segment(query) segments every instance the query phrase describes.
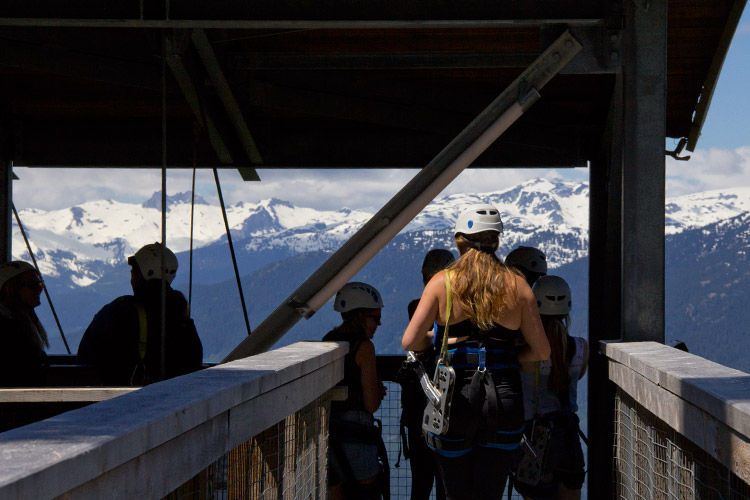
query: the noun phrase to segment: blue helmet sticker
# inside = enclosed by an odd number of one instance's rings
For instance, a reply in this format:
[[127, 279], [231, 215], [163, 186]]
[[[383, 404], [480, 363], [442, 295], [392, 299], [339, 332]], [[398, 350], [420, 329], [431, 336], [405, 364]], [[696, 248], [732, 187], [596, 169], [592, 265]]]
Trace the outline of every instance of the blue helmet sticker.
[[471, 220], [469, 220], [467, 224], [469, 229], [471, 229], [473, 226], [473, 221]]

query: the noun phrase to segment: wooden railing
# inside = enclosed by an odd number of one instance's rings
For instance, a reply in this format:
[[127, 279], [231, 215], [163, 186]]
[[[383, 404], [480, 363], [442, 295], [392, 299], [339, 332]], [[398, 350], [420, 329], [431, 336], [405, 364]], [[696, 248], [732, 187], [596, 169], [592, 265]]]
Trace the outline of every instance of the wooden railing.
[[615, 487], [612, 498], [631, 499], [750, 499], [750, 375], [715, 363], [691, 354], [655, 342], [607, 343], [602, 346], [609, 361], [609, 378], [616, 384], [614, 469]]
[[[343, 358], [348, 349], [347, 343], [300, 342], [296, 344], [159, 383], [104, 401], [0, 434], [0, 499], [100, 498], [121, 499], [165, 497], [244, 444], [325, 396], [343, 377]], [[317, 498], [325, 494], [324, 482], [319, 480], [313, 487]], [[322, 433], [313, 444], [324, 451], [326, 436]], [[317, 454], [323, 463], [316, 466], [325, 478], [325, 452]]]

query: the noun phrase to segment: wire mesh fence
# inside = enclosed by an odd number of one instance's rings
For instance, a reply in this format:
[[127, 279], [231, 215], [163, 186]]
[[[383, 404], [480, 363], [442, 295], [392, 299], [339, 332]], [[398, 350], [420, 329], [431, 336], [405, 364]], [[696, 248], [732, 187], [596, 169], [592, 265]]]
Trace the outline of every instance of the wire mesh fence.
[[624, 500], [750, 500], [750, 486], [706, 452], [688, 440], [644, 408], [618, 388], [615, 404], [614, 481], [614, 498]]
[[319, 398], [299, 411], [270, 427], [263, 432], [226, 453], [215, 462], [165, 497], [164, 500], [267, 500], [272, 499], [295, 500], [322, 500], [326, 498], [326, 480], [328, 421], [330, 400], [327, 396]]

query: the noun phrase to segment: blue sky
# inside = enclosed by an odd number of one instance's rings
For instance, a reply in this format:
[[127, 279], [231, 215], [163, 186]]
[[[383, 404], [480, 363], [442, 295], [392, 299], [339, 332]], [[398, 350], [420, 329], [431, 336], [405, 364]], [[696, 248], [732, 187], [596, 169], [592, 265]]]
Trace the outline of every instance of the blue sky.
[[[716, 189], [750, 185], [750, 93], [747, 89], [750, 81], [750, 11], [746, 8], [729, 50], [696, 150], [689, 162], [666, 161], [666, 190], [669, 197]], [[243, 183], [236, 171], [221, 172], [225, 201], [230, 204], [274, 197], [290, 201], [297, 205], [321, 209], [360, 208], [375, 211], [391, 198], [417, 171], [370, 170], [360, 171], [332, 170], [260, 171], [262, 182]], [[85, 201], [106, 198], [141, 203], [161, 186], [160, 173], [156, 170], [139, 170], [63, 169], [49, 170], [17, 168], [16, 172], [22, 180], [14, 182], [14, 200], [18, 208], [37, 208], [49, 210], [68, 207]], [[466, 170], [442, 193], [483, 192], [501, 190], [533, 177], [561, 178], [573, 180], [588, 180], [588, 169], [500, 169]], [[216, 192], [211, 171], [199, 172], [196, 191], [210, 202], [217, 202]], [[168, 194], [190, 190], [190, 171], [169, 172]], [[674, 142], [668, 139], [666, 147], [673, 150]]]

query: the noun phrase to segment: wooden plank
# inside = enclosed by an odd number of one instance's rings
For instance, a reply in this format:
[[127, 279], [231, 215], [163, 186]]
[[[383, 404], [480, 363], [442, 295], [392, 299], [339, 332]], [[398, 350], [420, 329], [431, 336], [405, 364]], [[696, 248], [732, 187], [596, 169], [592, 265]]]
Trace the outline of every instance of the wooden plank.
[[126, 387], [119, 388], [107, 387], [85, 387], [83, 388], [20, 388], [0, 389], [0, 403], [41, 403], [64, 402], [97, 402], [106, 400], [133, 392], [140, 388]]
[[[272, 391], [287, 404], [287, 400], [304, 399], [323, 394], [334, 384], [305, 386], [300, 395], [291, 393], [284, 386], [295, 380], [320, 372], [341, 370], [347, 348], [346, 343], [316, 342], [301, 342], [287, 347], [148, 386], [120, 397], [75, 410], [35, 424], [0, 434], [0, 498], [53, 498], [133, 461], [126, 475], [132, 473], [131, 468], [147, 471], [140, 463], [141, 458], [172, 440], [178, 439], [235, 407]], [[268, 406], [282, 406], [282, 401], [263, 399]]]

